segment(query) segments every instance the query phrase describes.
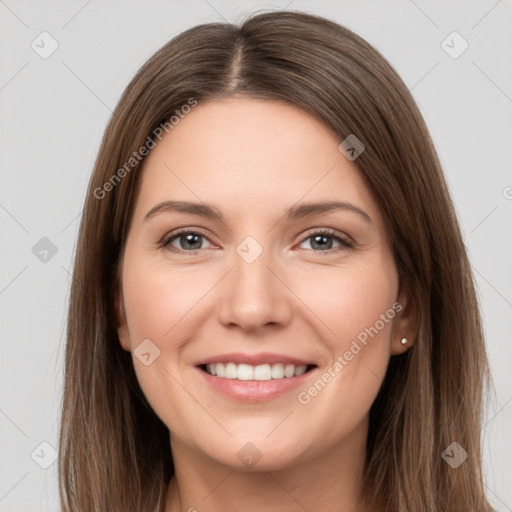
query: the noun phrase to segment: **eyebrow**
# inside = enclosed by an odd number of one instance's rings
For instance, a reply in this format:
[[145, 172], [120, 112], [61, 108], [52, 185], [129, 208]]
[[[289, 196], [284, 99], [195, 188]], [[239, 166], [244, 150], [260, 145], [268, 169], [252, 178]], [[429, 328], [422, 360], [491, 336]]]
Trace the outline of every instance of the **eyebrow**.
[[[294, 220], [339, 210], [354, 212], [364, 218], [366, 222], [371, 223], [372, 219], [367, 213], [357, 206], [347, 202], [341, 201], [329, 201], [327, 202], [319, 202], [303, 203], [294, 205], [286, 210], [284, 217], [288, 220]], [[213, 206], [205, 203], [199, 203], [183, 201], [164, 201], [151, 208], [145, 216], [144, 221], [160, 213], [173, 211], [192, 214], [219, 221], [224, 222], [224, 217], [220, 210]]]

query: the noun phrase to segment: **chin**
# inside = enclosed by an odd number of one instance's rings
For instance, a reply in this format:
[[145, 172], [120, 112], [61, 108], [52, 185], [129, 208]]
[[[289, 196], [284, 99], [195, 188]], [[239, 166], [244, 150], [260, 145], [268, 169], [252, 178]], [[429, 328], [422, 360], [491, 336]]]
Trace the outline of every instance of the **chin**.
[[263, 437], [250, 441], [251, 436], [245, 436], [243, 441], [236, 439], [232, 439], [212, 451], [212, 441], [208, 439], [208, 450], [204, 452], [206, 456], [220, 464], [230, 467], [237, 471], [252, 472], [275, 471], [287, 468], [304, 461], [305, 457], [304, 452], [300, 450], [299, 441], [289, 437], [287, 438], [288, 444], [283, 446], [283, 441], [277, 437], [273, 440], [267, 439]]

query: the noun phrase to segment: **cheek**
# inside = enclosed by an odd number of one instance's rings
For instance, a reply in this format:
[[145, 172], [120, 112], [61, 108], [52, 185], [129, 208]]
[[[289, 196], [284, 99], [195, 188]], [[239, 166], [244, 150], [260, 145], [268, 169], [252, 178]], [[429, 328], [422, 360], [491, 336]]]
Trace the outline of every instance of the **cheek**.
[[193, 269], [173, 269], [161, 264], [150, 264], [134, 259], [126, 262], [126, 268], [131, 268], [123, 277], [123, 291], [129, 330], [132, 344], [132, 348], [146, 338], [153, 339], [160, 344], [165, 340], [166, 345], [170, 344], [176, 345], [181, 337], [180, 333], [186, 323], [186, 317], [198, 304], [207, 290], [204, 273], [199, 277], [199, 273]]
[[315, 273], [314, 287], [310, 276], [309, 288], [303, 284], [299, 293], [307, 304], [321, 320], [322, 329], [325, 333], [322, 340], [329, 353], [329, 360], [315, 382], [308, 388], [300, 389], [297, 396], [298, 402], [317, 420], [328, 426], [331, 435], [335, 437], [344, 435], [367, 414], [378, 392], [387, 369], [391, 352], [391, 338], [396, 312], [394, 306], [398, 289], [398, 278], [393, 260], [379, 257], [351, 267], [333, 268], [321, 273]]
[[[187, 272], [171, 268], [160, 261], [156, 263], [147, 263], [148, 258], [127, 253], [125, 263], [126, 271], [123, 276], [123, 294], [127, 318], [135, 372], [142, 391], [155, 412], [168, 427], [179, 432], [181, 437], [186, 437], [188, 431], [182, 427], [189, 424], [192, 406], [190, 396], [180, 383], [183, 377], [180, 363], [187, 339], [194, 333], [194, 326], [191, 322], [200, 307], [200, 299], [212, 285], [207, 287], [204, 274], [201, 283], [197, 277], [197, 272], [190, 268]], [[151, 360], [150, 364], [145, 365], [139, 357], [137, 348], [142, 341], [150, 339], [152, 344], [147, 345]], [[194, 413], [200, 415], [201, 409]]]
[[[326, 335], [322, 337], [333, 353], [338, 354], [348, 350], [351, 341], [358, 338], [364, 341], [365, 335], [374, 339], [389, 340], [394, 314], [392, 307], [397, 296], [398, 286], [398, 278], [393, 261], [384, 256], [376, 255], [371, 258], [346, 267], [333, 267], [326, 270], [312, 272], [295, 281], [294, 289], [315, 315], [319, 321], [318, 325]], [[367, 333], [371, 331], [372, 337]]]

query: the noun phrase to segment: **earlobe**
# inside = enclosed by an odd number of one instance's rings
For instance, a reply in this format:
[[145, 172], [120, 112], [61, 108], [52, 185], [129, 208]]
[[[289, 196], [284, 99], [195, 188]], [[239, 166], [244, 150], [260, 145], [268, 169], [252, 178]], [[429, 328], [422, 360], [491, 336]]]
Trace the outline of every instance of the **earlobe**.
[[126, 313], [122, 296], [122, 291], [118, 290], [115, 294], [114, 301], [114, 305], [115, 311], [117, 332], [119, 341], [123, 349], [127, 351], [131, 351], [131, 346], [130, 339], [126, 317]]
[[417, 305], [411, 292], [408, 287], [402, 285], [397, 301], [401, 308], [395, 319], [395, 323], [391, 343], [391, 351], [392, 355], [398, 355], [407, 351], [414, 344], [417, 337], [418, 329], [418, 312]]

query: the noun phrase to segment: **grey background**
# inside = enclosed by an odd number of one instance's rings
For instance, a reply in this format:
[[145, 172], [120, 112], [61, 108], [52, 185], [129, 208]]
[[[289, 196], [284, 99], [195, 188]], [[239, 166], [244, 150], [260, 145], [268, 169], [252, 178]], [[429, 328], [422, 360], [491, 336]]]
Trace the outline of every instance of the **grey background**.
[[[106, 122], [126, 85], [146, 58], [173, 36], [191, 26], [216, 20], [235, 21], [239, 15], [259, 9], [305, 10], [331, 18], [363, 36], [386, 56], [412, 91], [427, 122], [445, 170], [475, 272], [483, 310], [489, 355], [496, 391], [483, 428], [486, 482], [489, 498], [498, 511], [512, 511], [512, 336], [512, 30], [512, 1], [504, 0], [452, 2], [411, 0], [387, 1], [286, 1], [274, 3], [210, 0], [192, 0], [186, 3], [100, 0], [33, 3], [26, 1], [0, 0], [0, 110], [1, 169], [0, 218], [2, 233], [0, 287], [1, 354], [0, 361], [0, 511], [55, 511], [59, 508], [56, 474], [51, 445], [56, 449], [62, 381], [62, 363], [66, 314], [73, 252], [85, 190]], [[455, 60], [446, 53], [440, 43], [455, 30], [469, 43], [469, 48]], [[32, 49], [31, 43], [48, 46], [39, 36], [45, 30], [58, 42], [58, 49], [45, 60]]]

